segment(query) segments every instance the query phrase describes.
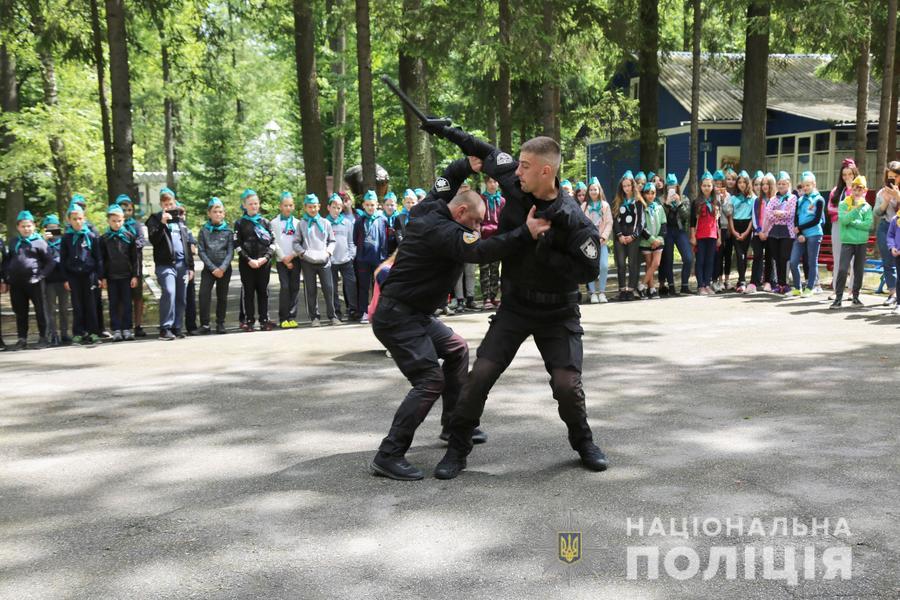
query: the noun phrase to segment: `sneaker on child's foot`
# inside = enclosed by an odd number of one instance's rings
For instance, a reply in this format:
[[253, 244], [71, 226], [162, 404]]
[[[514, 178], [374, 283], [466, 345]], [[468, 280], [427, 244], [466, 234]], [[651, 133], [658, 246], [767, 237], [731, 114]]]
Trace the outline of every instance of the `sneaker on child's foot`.
[[608, 303], [608, 300], [606, 294], [601, 292], [597, 295], [598, 299], [598, 303], [602, 304], [607, 303]]
[[134, 335], [138, 338], [142, 338], [147, 337], [147, 335], [145, 331], [141, 326], [137, 326], [134, 331]]
[[334, 318], [331, 318], [330, 322], [332, 326], [338, 326], [342, 324], [342, 321], [336, 317], [332, 317]]
[[360, 324], [369, 324], [369, 319], [367, 313], [365, 316], [364, 314], [360, 320]]
[[812, 294], [817, 295], [821, 294], [823, 293], [823, 289], [820, 285], [816, 285], [812, 290]]
[[45, 337], [40, 337], [37, 343], [34, 347], [34, 349], [44, 349], [50, 346], [48, 339]]
[[120, 342], [124, 340], [123, 335], [121, 331], [117, 330], [113, 332], [112, 337], [112, 341], [115, 342]]
[[599, 297], [597, 293], [592, 293], [590, 296], [590, 304], [595, 304], [599, 303]]
[[808, 288], [804, 288], [801, 292], [801, 297], [811, 297], [814, 293], [812, 289]]
[[803, 294], [801, 290], [796, 288], [792, 288], [790, 291], [790, 296], [793, 297], [799, 297]]
[[770, 283], [766, 282], [763, 287], [763, 291], [769, 293], [773, 292], [773, 289]]
[[219, 334], [225, 334], [227, 333], [227, 329], [223, 323], [219, 323], [216, 327], [216, 333]]
[[122, 331], [123, 340], [127, 341], [131, 341], [135, 340], [135, 336], [132, 330], [127, 329]]
[[311, 327], [320, 327], [320, 321], [318, 318], [314, 318], [311, 322]]

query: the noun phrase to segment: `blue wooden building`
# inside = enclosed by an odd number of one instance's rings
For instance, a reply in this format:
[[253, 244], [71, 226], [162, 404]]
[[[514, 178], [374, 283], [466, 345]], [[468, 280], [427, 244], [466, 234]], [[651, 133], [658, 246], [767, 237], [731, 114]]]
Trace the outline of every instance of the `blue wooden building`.
[[[744, 165], [740, 160], [742, 89], [733, 76], [744, 57], [741, 53], [703, 56], [699, 114], [700, 170], [714, 170], [728, 164], [753, 172], [757, 169], [774, 172], [785, 170], [795, 176], [807, 170], [815, 173], [821, 189], [829, 189], [836, 183], [842, 158], [854, 155], [856, 116], [856, 85], [831, 81], [818, 75], [832, 57], [825, 55], [770, 55], [766, 133], [767, 147], [766, 165]], [[659, 172], [673, 172], [682, 181], [686, 181], [690, 163], [691, 53], [671, 53], [660, 56], [659, 117]], [[587, 151], [587, 177], [598, 176], [610, 200], [620, 176], [627, 169], [640, 170], [638, 140], [614, 141], [601, 139], [590, 142]], [[880, 89], [870, 82], [868, 113], [867, 175], [870, 181], [881, 181], [883, 165], [875, 165]], [[639, 75], [636, 62], [628, 61], [612, 81], [610, 85], [637, 99]]]

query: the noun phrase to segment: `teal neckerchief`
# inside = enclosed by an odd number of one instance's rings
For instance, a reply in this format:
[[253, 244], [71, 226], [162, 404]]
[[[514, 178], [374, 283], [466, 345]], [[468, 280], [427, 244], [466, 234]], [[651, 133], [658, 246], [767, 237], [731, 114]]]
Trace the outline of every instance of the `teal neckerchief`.
[[369, 231], [373, 223], [378, 219], [384, 217], [383, 213], [377, 210], [371, 215], [369, 215], [363, 211], [361, 211], [360, 217], [366, 219], [365, 223], [365, 227], [366, 231]]
[[485, 194], [485, 198], [487, 199], [488, 203], [489, 210], [494, 210], [499, 204], [501, 197], [501, 192], [498, 190], [492, 194]]
[[256, 229], [260, 231], [265, 231], [265, 227], [262, 223], [262, 215], [258, 213], [257, 215], [251, 216], [245, 213], [241, 218], [243, 220], [249, 221], [253, 223]]
[[292, 214], [287, 217], [283, 215], [279, 215], [280, 220], [285, 223], [283, 231], [283, 234], [294, 235], [296, 232], [294, 226], [294, 220]]
[[127, 218], [122, 226], [129, 230], [136, 238], [138, 234], [137, 231], [137, 227], [138, 223], [133, 217]]
[[81, 230], [79, 231], [74, 230], [71, 226], [67, 226], [66, 233], [73, 233], [73, 249], [78, 243], [78, 238], [79, 236], [83, 238], [86, 246], [88, 249], [92, 249], [92, 243], [90, 233], [86, 226], [83, 226]]
[[336, 219], [331, 216], [330, 214], [326, 217], [331, 224], [332, 222], [332, 225], [342, 225], [344, 221], [344, 216], [342, 212]]
[[708, 213], [713, 216], [713, 207], [712, 202], [710, 197], [705, 198], [705, 203]]
[[114, 231], [108, 228], [105, 234], [108, 239], [119, 238], [123, 240], [126, 244], [130, 244], [132, 240], [128, 236], [124, 227], [124, 226], [117, 231]]
[[24, 244], [31, 246], [34, 241], [41, 239], [41, 236], [36, 232], [27, 237], [18, 236], [17, 242], [16, 242], [14, 250], [17, 253], [21, 245]]
[[624, 206], [627, 208], [631, 208], [635, 203], [635, 200], [632, 198], [626, 198], [624, 202]]
[[49, 246], [58, 249], [60, 248], [62, 239], [61, 236], [60, 237], [52, 238], [47, 242]]
[[303, 214], [303, 219], [307, 224], [307, 231], [312, 227], [313, 223], [317, 226], [321, 233], [325, 233], [325, 228], [322, 220], [318, 214], [313, 217], [311, 217], [307, 214]]
[[386, 219], [389, 226], [393, 228], [394, 227], [394, 223], [398, 216], [398, 215], [397, 211], [391, 215], [384, 215], [385, 219]]
[[218, 231], [228, 231], [228, 224], [224, 221], [217, 225], [213, 224], [211, 220], [207, 220], [203, 227], [207, 230], [211, 232]]
[[776, 195], [779, 201], [779, 206], [783, 206], [784, 203], [791, 193], [789, 191], [787, 194], [781, 195]]
[[600, 214], [602, 213], [602, 202], [600, 201], [594, 202], [592, 200], [589, 204], [589, 212], [594, 212]]

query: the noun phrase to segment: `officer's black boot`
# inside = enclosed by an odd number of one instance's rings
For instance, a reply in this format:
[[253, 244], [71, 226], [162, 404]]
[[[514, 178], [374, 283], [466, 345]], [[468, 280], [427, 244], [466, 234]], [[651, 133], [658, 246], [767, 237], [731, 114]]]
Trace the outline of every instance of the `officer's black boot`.
[[841, 308], [842, 300], [842, 294], [836, 294], [833, 302], [830, 306], [829, 308], [832, 309], [836, 309]]
[[421, 480], [424, 476], [422, 471], [410, 464], [403, 456], [397, 457], [391, 456], [378, 452], [370, 465], [374, 474], [384, 476], [392, 479], [404, 481]]
[[434, 469], [434, 477], [438, 479], [447, 480], [455, 478], [466, 468], [466, 458], [460, 455], [456, 449], [449, 447], [444, 456]]
[[[486, 443], [488, 438], [487, 433], [480, 429], [476, 427], [472, 433], [472, 444], [481, 444]], [[449, 441], [450, 437], [450, 431], [446, 429], [443, 429], [438, 437], [443, 441]]]
[[601, 449], [592, 442], [587, 442], [579, 448], [578, 452], [581, 458], [581, 464], [588, 469], [594, 471], [605, 471], [608, 466], [608, 459]]

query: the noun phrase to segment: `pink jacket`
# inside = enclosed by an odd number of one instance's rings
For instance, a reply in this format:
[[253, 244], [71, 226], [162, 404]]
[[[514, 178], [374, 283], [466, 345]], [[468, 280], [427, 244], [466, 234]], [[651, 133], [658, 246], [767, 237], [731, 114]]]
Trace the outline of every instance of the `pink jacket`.
[[483, 200], [486, 208], [485, 215], [481, 228], [481, 235], [482, 239], [488, 239], [496, 233], [499, 226], [499, 221], [501, 213], [505, 204], [505, 200], [498, 191], [494, 203], [494, 207], [492, 208], [487, 194], [482, 194]]
[[598, 228], [600, 236], [603, 240], [609, 240], [610, 236], [612, 232], [613, 222], [611, 211], [609, 203], [603, 200], [600, 201], [600, 210], [592, 209], [592, 200], [587, 200], [582, 206], [585, 213], [588, 217]]
[[838, 208], [840, 203], [844, 198], [844, 194], [832, 205], [832, 201], [836, 192], [837, 187], [833, 187], [831, 191], [828, 198], [828, 202], [826, 204], [827, 212], [831, 223], [837, 223], [838, 219]]
[[[791, 239], [795, 238], [794, 225], [794, 216], [796, 209], [797, 199], [795, 195], [791, 193], [783, 203], [777, 195], [770, 199], [766, 207], [764, 222], [764, 232], [768, 235], [774, 225], [785, 225], [789, 231]], [[775, 210], [783, 210], [785, 213], [783, 217], [777, 217], [774, 213]]]

